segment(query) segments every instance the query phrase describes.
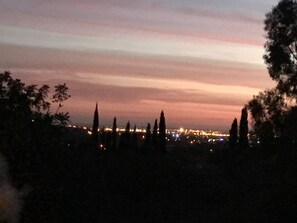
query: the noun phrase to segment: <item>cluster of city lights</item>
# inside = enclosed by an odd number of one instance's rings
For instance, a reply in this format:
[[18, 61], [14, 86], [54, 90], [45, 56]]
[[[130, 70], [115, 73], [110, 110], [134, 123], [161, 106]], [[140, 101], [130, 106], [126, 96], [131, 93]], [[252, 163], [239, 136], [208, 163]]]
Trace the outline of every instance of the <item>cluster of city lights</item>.
[[[229, 137], [229, 134], [219, 131], [213, 131], [211, 130], [207, 131], [203, 130], [189, 129], [180, 128], [178, 129], [166, 129], [166, 133], [171, 135], [176, 138], [178, 138], [182, 135], [192, 135], [196, 136], [215, 137]], [[92, 134], [92, 128], [84, 126], [81, 127], [76, 125], [69, 125], [66, 127], [73, 128], [79, 128], [84, 130], [87, 131], [88, 134]], [[146, 129], [144, 128], [136, 128], [136, 132], [145, 134], [146, 133]], [[127, 130], [124, 128], [117, 128], [116, 131], [120, 133], [124, 132]], [[112, 132], [112, 128], [108, 127], [107, 127], [103, 129], [107, 132]], [[133, 130], [135, 129], [130, 129], [131, 132], [135, 131]], [[101, 131], [99, 128], [98, 131]], [[195, 141], [191, 142], [194, 143], [194, 142]]]

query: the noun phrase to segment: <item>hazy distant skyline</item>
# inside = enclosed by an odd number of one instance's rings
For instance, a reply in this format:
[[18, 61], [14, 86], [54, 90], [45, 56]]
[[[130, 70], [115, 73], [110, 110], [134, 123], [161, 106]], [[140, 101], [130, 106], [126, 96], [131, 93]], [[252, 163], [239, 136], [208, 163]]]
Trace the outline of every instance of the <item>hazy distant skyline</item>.
[[162, 0], [157, 1], [151, 0], [58, 0], [45, 1], [37, 0], [0, 0], [0, 71], [9, 70], [16, 77], [20, 78], [28, 84], [33, 83], [52, 85], [66, 82], [70, 89], [71, 98], [65, 105], [64, 110], [70, 112], [72, 123], [91, 123], [96, 102], [97, 100], [99, 105], [100, 125], [111, 125], [114, 115], [118, 118], [120, 126], [128, 121], [141, 127], [159, 117], [160, 111], [164, 109], [168, 127], [229, 129], [234, 117], [240, 118], [241, 107], [255, 94], [274, 85], [267, 72], [263, 59], [265, 41], [263, 27], [264, 15], [279, 1], [273, 0], [258, 1], [254, 0]]

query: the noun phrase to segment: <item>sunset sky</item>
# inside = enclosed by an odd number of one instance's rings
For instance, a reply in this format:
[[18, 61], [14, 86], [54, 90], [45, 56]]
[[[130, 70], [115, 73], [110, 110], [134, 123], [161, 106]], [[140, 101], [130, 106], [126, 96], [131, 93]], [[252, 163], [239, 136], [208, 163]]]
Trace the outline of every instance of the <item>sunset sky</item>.
[[97, 0], [0, 0], [0, 71], [9, 70], [15, 78], [20, 78], [28, 84], [46, 84], [53, 85], [66, 82], [70, 89], [71, 99], [65, 104], [64, 111], [70, 111], [72, 123], [91, 123], [95, 105], [98, 100], [101, 127], [111, 125], [115, 115], [120, 126], [129, 121], [139, 127], [145, 127], [148, 122], [153, 123], [154, 118], [159, 118], [160, 112], [164, 110], [168, 128], [176, 127], [210, 129], [229, 129], [232, 121], [235, 117], [240, 118], [241, 107], [255, 94], [274, 85], [268, 74], [262, 58], [264, 53], [265, 33], [263, 29], [265, 15], [278, 1], [274, 0]]

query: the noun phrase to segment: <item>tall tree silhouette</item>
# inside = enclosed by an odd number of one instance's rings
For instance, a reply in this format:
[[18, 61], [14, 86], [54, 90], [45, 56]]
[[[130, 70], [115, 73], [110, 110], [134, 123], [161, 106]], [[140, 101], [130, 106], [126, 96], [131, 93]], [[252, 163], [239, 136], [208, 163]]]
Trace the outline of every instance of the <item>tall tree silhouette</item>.
[[147, 148], [150, 144], [151, 138], [151, 126], [149, 122], [147, 125], [145, 137], [145, 145]]
[[125, 132], [127, 140], [130, 140], [130, 123], [128, 120], [128, 123], [126, 125]]
[[160, 150], [164, 152], [166, 149], [166, 126], [164, 112], [162, 111], [160, 115], [159, 130], [159, 144]]
[[135, 124], [133, 129], [132, 140], [132, 145], [131, 146], [133, 150], [137, 150], [138, 146], [138, 143], [137, 130], [136, 124]]
[[114, 117], [112, 131], [112, 150], [114, 151], [116, 150], [117, 138], [117, 128], [116, 117]]
[[98, 146], [99, 140], [98, 130], [99, 126], [99, 120], [98, 107], [98, 103], [96, 103], [94, 114], [93, 124], [92, 129], [92, 139], [95, 145]]
[[243, 149], [248, 147], [248, 117], [247, 108], [245, 107], [242, 109], [240, 122], [239, 137], [239, 147]]
[[231, 129], [229, 131], [229, 145], [230, 149], [234, 149], [236, 147], [238, 139], [238, 128], [237, 119], [235, 118], [231, 126]]
[[129, 148], [130, 146], [131, 137], [130, 130], [130, 122], [128, 121], [126, 125], [125, 132], [121, 134], [120, 143], [120, 147], [122, 151], [129, 149], [131, 148]]
[[158, 126], [157, 119], [155, 119], [154, 126], [153, 126], [152, 141], [154, 149], [156, 149], [158, 146]]
[[[273, 141], [283, 144], [289, 143], [294, 147], [294, 139], [290, 140], [287, 136], [291, 133], [288, 129], [292, 130], [290, 121], [292, 117], [290, 118], [296, 108], [297, 94], [297, 7], [297, 2], [293, 0], [281, 0], [270, 12], [266, 14], [264, 31], [266, 31], [265, 53], [264, 58], [270, 77], [276, 81], [277, 85], [275, 88], [261, 92], [249, 102], [248, 107], [251, 112], [253, 129], [258, 140], [260, 140], [262, 145], [268, 145], [267, 147], [271, 146]], [[286, 144], [285, 148], [289, 148]]]

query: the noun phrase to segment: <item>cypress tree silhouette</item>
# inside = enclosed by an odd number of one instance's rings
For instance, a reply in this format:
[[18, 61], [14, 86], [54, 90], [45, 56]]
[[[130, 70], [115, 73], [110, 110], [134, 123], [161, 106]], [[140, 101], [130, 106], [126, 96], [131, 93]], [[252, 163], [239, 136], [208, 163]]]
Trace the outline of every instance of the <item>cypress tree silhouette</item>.
[[128, 139], [130, 139], [130, 123], [128, 120], [128, 122], [125, 129], [126, 137]]
[[130, 132], [130, 123], [129, 120], [126, 126], [125, 131], [121, 136], [120, 143], [120, 147], [122, 151], [129, 149], [131, 137]]
[[159, 130], [159, 147], [160, 151], [165, 152], [166, 150], [166, 128], [164, 112], [162, 111], [160, 115]]
[[117, 136], [117, 130], [116, 117], [114, 117], [112, 131], [112, 150], [114, 151], [116, 150]]
[[147, 125], [145, 137], [145, 145], [147, 148], [150, 144], [151, 138], [151, 126], [149, 122]]
[[99, 140], [98, 132], [99, 124], [99, 120], [98, 107], [98, 103], [97, 101], [94, 113], [94, 116], [92, 130], [92, 139], [95, 145], [98, 146]]
[[239, 147], [242, 149], [244, 149], [248, 147], [248, 115], [246, 107], [245, 106], [242, 110], [241, 118], [240, 122], [239, 137]]
[[231, 129], [229, 131], [229, 145], [230, 149], [234, 149], [236, 147], [238, 139], [238, 128], [237, 119], [235, 118], [231, 126]]
[[136, 125], [135, 124], [134, 126], [132, 138], [132, 143], [131, 148], [132, 146], [133, 150], [137, 150], [138, 146], [138, 141], [136, 129], [137, 130]]
[[153, 126], [152, 140], [154, 149], [156, 149], [158, 146], [158, 128], [157, 119], [155, 119], [154, 128]]
[[130, 132], [130, 123], [129, 120], [126, 126], [125, 133], [125, 146], [123, 146], [127, 149], [131, 149], [129, 148], [130, 146], [131, 135]]
[[107, 151], [110, 151], [111, 150], [112, 142], [112, 133], [111, 132], [107, 132], [106, 134], [105, 143], [105, 147]]

